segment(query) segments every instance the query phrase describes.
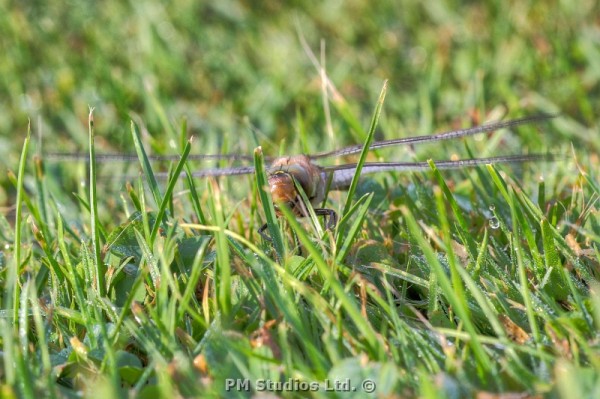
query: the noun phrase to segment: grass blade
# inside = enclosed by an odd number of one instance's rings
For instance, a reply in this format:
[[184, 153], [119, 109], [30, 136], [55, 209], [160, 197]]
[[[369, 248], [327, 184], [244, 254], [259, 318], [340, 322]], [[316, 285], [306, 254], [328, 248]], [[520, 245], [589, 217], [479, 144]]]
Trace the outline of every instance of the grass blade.
[[373, 192], [360, 198], [354, 206], [361, 206], [358, 210], [357, 216], [354, 222], [347, 233], [341, 248], [340, 247], [338, 251], [336, 257], [336, 263], [342, 263], [348, 253], [351, 249], [351, 245], [354, 240], [358, 234], [367, 214], [368, 209], [371, 202], [373, 198]]
[[370, 146], [373, 141], [375, 132], [379, 119], [381, 113], [387, 90], [387, 79], [383, 85], [371, 122], [371, 124], [358, 161], [356, 167], [356, 171], [349, 188], [343, 210], [342, 215], [343, 216], [348, 212], [351, 206], [353, 197], [357, 187], [360, 176], [361, 169], [366, 161]]
[[282, 235], [278, 225], [274, 207], [270, 193], [264, 164], [264, 158], [261, 147], [257, 147], [254, 152], [254, 161], [256, 180], [259, 194], [265, 215], [269, 233], [279, 260], [280, 259], [284, 259], [284, 248]]
[[150, 190], [157, 205], [161, 204], [162, 200], [162, 196], [160, 192], [156, 178], [152, 170], [150, 162], [142, 144], [141, 137], [139, 129], [137, 125], [134, 121], [131, 121], [131, 132], [134, 144], [138, 158], [142, 167], [143, 174], [147, 180]]
[[[24, 192], [24, 186], [25, 169], [31, 133], [31, 126], [29, 123], [27, 134], [22, 148], [17, 181], [17, 196], [16, 201], [14, 247], [14, 262], [11, 263], [12, 267], [9, 268], [8, 277], [5, 308], [13, 308], [13, 315], [15, 322], [19, 314], [19, 307], [20, 287], [19, 278], [21, 262], [22, 236], [21, 238], [22, 226], [22, 207]], [[9, 294], [12, 289], [12, 296]]]
[[429, 160], [428, 162], [443, 192], [446, 199], [450, 205], [454, 215], [458, 221], [460, 229], [459, 234], [463, 241], [469, 254], [470, 259], [473, 260], [477, 257], [475, 255], [477, 252], [477, 247], [475, 242], [469, 233], [468, 224], [464, 217], [462, 212], [452, 192], [449, 188], [440, 172], [433, 161]]
[[89, 139], [89, 154], [90, 158], [89, 162], [90, 174], [90, 198], [89, 202], [90, 210], [90, 221], [92, 241], [93, 261], [95, 265], [96, 284], [99, 296], [104, 297], [106, 293], [105, 277], [106, 269], [102, 257], [102, 252], [100, 244], [100, 225], [98, 217], [97, 178], [97, 174], [95, 148], [94, 125], [93, 113], [94, 109], [90, 108], [88, 119]]
[[464, 326], [471, 339], [469, 343], [478, 361], [477, 366], [493, 374], [497, 373], [496, 368], [479, 340], [477, 331], [471, 319], [469, 312], [455, 294], [451, 282], [439, 261], [432, 247], [423, 236], [413, 215], [408, 208], [402, 207], [401, 209], [406, 220], [410, 233], [419, 245], [437, 278], [437, 283], [447, 300], [449, 301], [457, 315], [464, 324]]
[[160, 202], [155, 224], [152, 229], [150, 237], [150, 243], [153, 244], [161, 225], [171, 198], [172, 193], [186, 162], [186, 160], [190, 152], [192, 139], [187, 141], [180, 159], [168, 183], [167, 188], [161, 202]]
[[294, 231], [295, 231], [301, 242], [313, 259], [324, 280], [328, 282], [337, 299], [356, 327], [365, 339], [369, 349], [373, 355], [377, 354], [382, 348], [373, 328], [363, 316], [356, 304], [346, 292], [344, 288], [336, 277], [328, 264], [311, 240], [308, 234], [301, 227], [292, 211], [286, 207], [282, 205], [281, 211]]
[[515, 193], [511, 190], [509, 193], [509, 204], [511, 211], [511, 215], [513, 226], [512, 235], [513, 233], [512, 242], [513, 250], [516, 256], [518, 271], [519, 282], [524, 305], [531, 331], [535, 341], [538, 345], [541, 344], [541, 337], [539, 328], [536, 320], [536, 316], [531, 297], [529, 287], [529, 281], [527, 277], [527, 272], [525, 268], [524, 258], [525, 254], [524, 253], [525, 249], [521, 242], [521, 232], [519, 227], [516, 205]]
[[210, 210], [217, 229], [214, 233], [216, 244], [216, 253], [217, 259], [215, 271], [215, 282], [217, 298], [219, 309], [222, 315], [222, 321], [226, 324], [230, 321], [229, 317], [232, 309], [231, 280], [231, 267], [229, 250], [227, 237], [224, 232], [226, 229], [223, 213], [221, 194], [215, 181], [208, 181], [209, 195], [209, 210]]

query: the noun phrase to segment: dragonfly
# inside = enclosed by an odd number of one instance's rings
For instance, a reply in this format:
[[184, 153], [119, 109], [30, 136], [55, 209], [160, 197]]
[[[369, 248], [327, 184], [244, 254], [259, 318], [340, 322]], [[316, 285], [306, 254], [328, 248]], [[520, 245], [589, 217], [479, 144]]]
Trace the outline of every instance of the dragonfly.
[[[363, 149], [363, 145], [353, 145], [338, 150], [273, 158], [268, 158], [270, 165], [267, 170], [268, 185], [277, 215], [281, 216], [280, 205], [284, 204], [298, 217], [308, 217], [307, 209], [298, 190], [298, 184], [306, 195], [316, 215], [324, 217], [327, 229], [334, 229], [337, 223], [337, 213], [332, 209], [320, 207], [328, 192], [347, 189], [357, 171], [357, 162], [330, 166], [321, 166], [317, 161], [324, 158], [339, 157], [360, 153]], [[427, 135], [398, 138], [373, 142], [369, 147], [369, 151], [402, 145], [409, 146], [461, 138], [522, 125], [543, 122], [556, 115], [540, 114], [509, 120], [489, 123], [477, 126]], [[459, 160], [435, 160], [435, 165], [439, 170], [459, 169], [488, 164], [516, 164], [530, 162], [553, 161], [557, 157], [552, 154], [518, 154], [492, 157], [463, 159]], [[420, 162], [366, 162], [360, 171], [361, 175], [385, 172], [413, 172], [430, 170], [430, 162]], [[253, 165], [234, 167], [201, 169], [192, 173], [192, 177], [200, 178], [224, 176], [249, 175], [255, 172]], [[191, 160], [219, 160], [224, 159], [249, 161], [253, 157], [241, 154], [199, 154], [187, 156]], [[97, 160], [101, 162], [135, 160], [138, 156], [119, 154], [97, 154]], [[87, 155], [70, 153], [49, 154], [51, 159], [64, 160], [85, 160]], [[178, 160], [179, 156], [147, 156], [152, 160]], [[262, 236], [267, 227], [266, 223], [259, 230]]]

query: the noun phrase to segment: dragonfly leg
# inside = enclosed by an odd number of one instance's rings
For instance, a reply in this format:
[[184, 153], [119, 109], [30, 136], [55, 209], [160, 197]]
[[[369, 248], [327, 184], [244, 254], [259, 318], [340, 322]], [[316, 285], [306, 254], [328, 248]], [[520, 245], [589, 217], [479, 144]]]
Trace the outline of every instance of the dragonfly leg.
[[326, 208], [316, 208], [318, 209], [314, 209], [316, 215], [319, 216], [323, 216], [325, 219], [326, 228], [330, 230], [332, 230], [336, 227], [338, 218], [336, 213], [334, 210]]
[[268, 226], [266, 223], [261, 227], [260, 227], [258, 231], [261, 237], [266, 241], [270, 243], [272, 242], [272, 238], [265, 232], [267, 230]]

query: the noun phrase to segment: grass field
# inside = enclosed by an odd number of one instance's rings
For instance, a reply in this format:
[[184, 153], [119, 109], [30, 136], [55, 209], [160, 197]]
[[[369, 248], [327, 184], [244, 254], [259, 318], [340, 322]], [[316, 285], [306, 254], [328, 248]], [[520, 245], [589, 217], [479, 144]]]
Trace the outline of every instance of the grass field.
[[[0, 285], [0, 397], [182, 397], [573, 398], [600, 397], [600, 235], [598, 161], [600, 146], [600, 7], [596, 1], [464, 2], [457, 1], [241, 2], [156, 1], [49, 4], [0, 1]], [[278, 219], [263, 188], [263, 156], [325, 151], [373, 140], [421, 135], [536, 114], [557, 115], [548, 120], [462, 140], [371, 152], [368, 161], [420, 161], [535, 153], [561, 154], [556, 161], [442, 171], [432, 163], [428, 172], [373, 174], [361, 180], [354, 192], [332, 192], [326, 204], [341, 216], [334, 231], [325, 230], [322, 221], [298, 220], [286, 213]], [[181, 171], [245, 164], [231, 161], [201, 162], [188, 159], [192, 154], [234, 152], [251, 156], [257, 174], [215, 179], [167, 178]], [[137, 162], [103, 162], [96, 153], [136, 153]], [[82, 151], [95, 162], [55, 160], [48, 154]], [[181, 155], [181, 161], [152, 162], [145, 155]], [[257, 230], [266, 222], [272, 243], [262, 239]], [[352, 158], [327, 160], [328, 164], [351, 162]]]

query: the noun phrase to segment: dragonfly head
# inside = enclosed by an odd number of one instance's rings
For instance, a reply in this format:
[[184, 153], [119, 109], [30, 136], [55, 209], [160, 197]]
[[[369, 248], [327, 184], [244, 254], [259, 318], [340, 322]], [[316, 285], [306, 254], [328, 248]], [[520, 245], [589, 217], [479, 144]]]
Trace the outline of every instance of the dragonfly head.
[[309, 157], [305, 155], [297, 155], [290, 157], [282, 157], [274, 161], [271, 166], [268, 181], [271, 194], [274, 203], [284, 203], [299, 216], [304, 216], [306, 210], [304, 207], [309, 204], [302, 204], [297, 188], [296, 183], [304, 191], [310, 204], [314, 205], [318, 205], [325, 198], [325, 188], [324, 175], [320, 167], [312, 163]]
[[299, 200], [299, 196], [298, 196], [292, 175], [285, 171], [279, 170], [269, 175], [268, 180], [269, 187], [273, 201], [277, 211], [277, 204], [285, 203], [292, 211], [297, 212], [296, 205]]

